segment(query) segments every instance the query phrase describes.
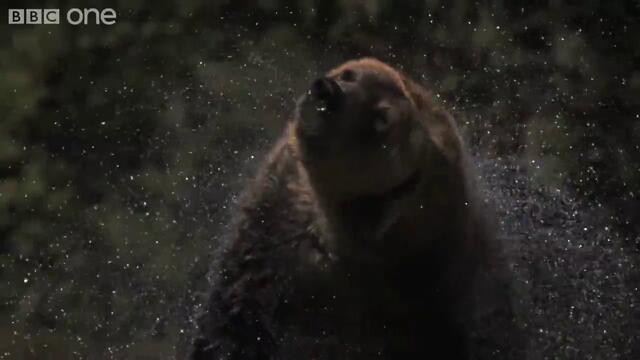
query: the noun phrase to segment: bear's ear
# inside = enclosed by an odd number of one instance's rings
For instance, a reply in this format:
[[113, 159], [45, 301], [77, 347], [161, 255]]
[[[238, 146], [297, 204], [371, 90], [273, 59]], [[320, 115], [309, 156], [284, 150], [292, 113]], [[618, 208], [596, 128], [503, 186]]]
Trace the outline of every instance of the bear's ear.
[[413, 81], [403, 73], [399, 73], [401, 78], [405, 89], [409, 95], [409, 96], [412, 101], [420, 111], [427, 111], [434, 106], [432, 99], [432, 93]]
[[432, 93], [402, 74], [402, 79], [406, 90], [421, 116], [429, 137], [435, 146], [448, 160], [456, 162], [459, 161], [462, 153], [462, 140], [454, 120], [450, 113], [438, 105], [433, 102]]

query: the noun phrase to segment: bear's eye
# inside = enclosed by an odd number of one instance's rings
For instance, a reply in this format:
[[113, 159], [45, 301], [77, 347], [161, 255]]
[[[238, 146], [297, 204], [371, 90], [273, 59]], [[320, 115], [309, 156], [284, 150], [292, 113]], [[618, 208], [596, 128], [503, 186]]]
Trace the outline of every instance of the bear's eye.
[[356, 79], [356, 72], [350, 69], [346, 69], [340, 74], [340, 78], [342, 81], [349, 82], [354, 82]]

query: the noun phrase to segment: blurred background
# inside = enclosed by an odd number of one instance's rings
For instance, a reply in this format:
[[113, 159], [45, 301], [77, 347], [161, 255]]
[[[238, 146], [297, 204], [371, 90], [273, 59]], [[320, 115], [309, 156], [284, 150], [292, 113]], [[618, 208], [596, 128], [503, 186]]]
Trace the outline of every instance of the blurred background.
[[117, 11], [116, 25], [11, 25], [0, 21], [0, 359], [182, 359], [194, 327], [192, 318], [208, 289], [206, 274], [224, 235], [236, 196], [292, 113], [295, 99], [315, 76], [352, 57], [375, 56], [405, 72], [433, 91], [436, 98], [454, 112], [471, 150], [486, 200], [497, 209], [501, 235], [513, 257], [520, 325], [529, 332], [529, 359], [640, 359], [640, 56], [640, 1], [498, 1], [426, 0], [401, 3], [388, 0], [260, 0], [176, 1], [124, 0], [97, 2], [9, 1], [8, 8], [59, 8], [110, 7]]

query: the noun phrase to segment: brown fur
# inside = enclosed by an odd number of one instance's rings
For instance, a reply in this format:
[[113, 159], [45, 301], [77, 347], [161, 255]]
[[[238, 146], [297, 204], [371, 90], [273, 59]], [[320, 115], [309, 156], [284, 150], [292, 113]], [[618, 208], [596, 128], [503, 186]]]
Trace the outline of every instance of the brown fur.
[[[299, 102], [297, 115], [267, 158], [256, 179], [249, 186], [242, 202], [230, 248], [225, 255], [201, 325], [202, 335], [196, 343], [193, 359], [303, 359], [436, 358], [465, 359], [483, 352], [473, 342], [476, 297], [475, 289], [493, 289], [479, 276], [493, 271], [495, 252], [465, 166], [465, 153], [456, 125], [448, 112], [433, 102], [430, 93], [389, 66], [372, 58], [349, 61], [326, 74], [344, 89], [345, 106], [326, 116], [308, 96]], [[366, 114], [376, 114], [378, 106], [385, 115], [372, 115], [376, 123], [372, 125]]]

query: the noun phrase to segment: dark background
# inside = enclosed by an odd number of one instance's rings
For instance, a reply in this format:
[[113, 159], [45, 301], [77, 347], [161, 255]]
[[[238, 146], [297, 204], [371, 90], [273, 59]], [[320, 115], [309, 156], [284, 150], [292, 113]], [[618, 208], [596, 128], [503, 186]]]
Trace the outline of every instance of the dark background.
[[117, 13], [116, 25], [8, 25], [4, 18], [0, 24], [0, 359], [125, 358], [146, 359], [182, 358], [193, 329], [192, 317], [207, 288], [206, 274], [220, 242], [237, 194], [291, 114], [295, 99], [315, 76], [352, 57], [375, 56], [401, 69], [427, 87], [454, 112], [471, 150], [486, 200], [495, 205], [500, 221], [499, 233], [513, 257], [520, 325], [529, 332], [529, 359], [640, 359], [639, 259], [640, 240], [640, 1], [441, 1], [341, 0], [181, 1], [117, 0], [98, 6], [95, 2], [14, 1], [7, 8], [56, 8], [113, 7]]

